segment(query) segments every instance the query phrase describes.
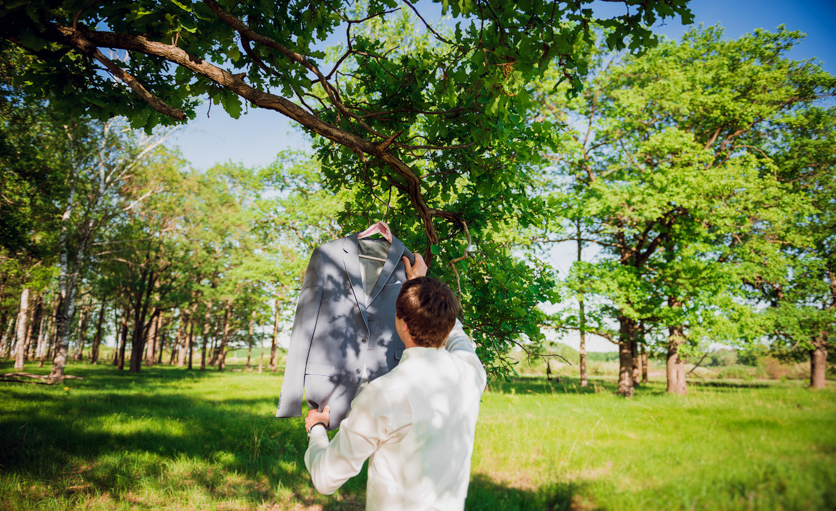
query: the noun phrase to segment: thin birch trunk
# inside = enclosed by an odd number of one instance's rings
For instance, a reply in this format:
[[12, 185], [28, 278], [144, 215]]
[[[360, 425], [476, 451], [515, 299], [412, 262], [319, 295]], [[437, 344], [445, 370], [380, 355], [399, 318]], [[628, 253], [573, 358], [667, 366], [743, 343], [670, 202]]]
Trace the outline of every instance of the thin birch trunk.
[[29, 288], [24, 287], [21, 294], [20, 304], [17, 319], [16, 352], [15, 370], [20, 371], [24, 369], [25, 354], [27, 327], [27, 321], [29, 309]]
[[[141, 293], [137, 298], [134, 313], [134, 328], [132, 338], [132, 347], [130, 365], [129, 371], [133, 373], [139, 373], [142, 365], [142, 355], [144, 351], [147, 328], [146, 320], [151, 301], [151, 296], [155, 281], [154, 270], [148, 270], [146, 285], [144, 296]], [[149, 258], [145, 258], [147, 263]]]
[[15, 316], [13, 315], [8, 319], [8, 323], [4, 331], [2, 339], [2, 344], [0, 344], [0, 353], [2, 358], [6, 359], [10, 358], [11, 354], [11, 350], [12, 342], [11, 337], [13, 329], [15, 322]]
[[36, 357], [39, 361], [38, 368], [43, 367], [44, 363], [44, 357], [48, 346], [51, 329], [51, 314], [43, 314], [37, 345]]
[[[72, 163], [71, 168], [71, 185], [67, 206], [62, 216], [59, 240], [59, 293], [61, 304], [56, 319], [56, 338], [53, 362], [49, 378], [50, 382], [61, 383], [64, 377], [64, 371], [69, 349], [69, 342], [70, 328], [75, 312], [75, 299], [77, 272], [79, 262], [83, 257], [83, 248], [82, 248], [71, 269], [69, 265], [69, 221], [75, 205], [76, 183], [78, 172], [78, 165]], [[71, 148], [74, 147], [72, 138], [70, 138]]]
[[102, 300], [96, 327], [96, 332], [91, 352], [90, 362], [96, 365], [99, 355], [99, 351], [102, 338], [103, 324], [106, 302], [103, 298]]
[[277, 295], [276, 302], [276, 307], [272, 340], [269, 365], [268, 368], [271, 372], [277, 370], [277, 360], [278, 354], [277, 350], [279, 327], [279, 323], [281, 307], [281, 299]]
[[119, 371], [124, 370], [124, 366], [128, 333], [129, 329], [129, 318], [130, 310], [128, 305], [123, 305], [120, 320], [120, 341], [118, 362], [117, 364]]
[[43, 309], [43, 293], [36, 295], [34, 311], [31, 318], [28, 335], [26, 360], [34, 360], [37, 356], [37, 351], [44, 318]]
[[81, 306], [81, 315], [77, 326], [78, 330], [76, 351], [73, 358], [75, 361], [79, 361], [83, 360], [83, 350], [86, 343], [86, 336], [88, 319], [90, 314], [90, 310], [89, 305], [86, 304]]
[[252, 311], [252, 315], [249, 327], [248, 336], [248, 355], [246, 365], [246, 369], [249, 370], [250, 366], [252, 347], [252, 338], [254, 323], [255, 323], [256, 311]]
[[218, 350], [218, 346], [219, 334], [222, 334], [220, 327], [213, 328], [212, 343], [210, 348], [211, 358], [208, 364], [213, 366], [217, 363], [219, 351]]
[[[191, 317], [186, 311], [186, 309], [181, 309], [180, 324], [177, 336], [178, 343], [177, 360], [177, 367], [185, 367], [188, 354], [188, 328]], [[172, 362], [174, 359], [174, 352], [172, 352]]]
[[229, 328], [229, 320], [231, 304], [227, 298], [224, 305], [224, 315], [223, 328], [222, 341], [219, 348], [218, 363], [218, 370], [223, 372], [225, 364], [226, 348], [228, 340]]
[[210, 300], [207, 304], [207, 308], [203, 328], [203, 344], [202, 349], [200, 370], [203, 371], [206, 369], [206, 362], [208, 338], [209, 334], [211, 313], [212, 301]]
[[[579, 357], [580, 383], [582, 388], [588, 386], [587, 369], [587, 357], [585, 332], [585, 305], [582, 291], [579, 296], [579, 326], [580, 336]], [[577, 234], [577, 260], [580, 264], [582, 260], [582, 233], [580, 220], [576, 220]]]
[[155, 344], [155, 348], [157, 355], [157, 363], [161, 365], [166, 342], [167, 341], [165, 325], [165, 316], [162, 312], [157, 319], [157, 327]]
[[147, 367], [151, 367], [155, 364], [157, 357], [157, 347], [156, 343], [159, 318], [156, 309], [152, 314], [152, 319], [151, 319], [146, 338], [147, 349], [146, 350], [145, 363]]
[[[176, 359], [179, 367], [183, 367], [185, 363], [184, 355], [185, 355], [185, 338], [187, 322], [185, 315], [185, 309], [180, 309], [179, 320], [179, 325], [176, 331], [174, 344], [172, 346], [170, 357], [168, 365], [170, 366], [174, 365]], [[171, 322], [173, 325], [174, 319], [172, 314]], [[180, 361], [182, 357], [183, 363], [181, 366]]]
[[261, 353], [259, 361], [258, 372], [258, 374], [262, 374], [263, 370], [264, 347], [263, 341], [263, 338], [262, 336], [261, 345]]
[[679, 352], [679, 346], [685, 342], [682, 325], [669, 327], [669, 339], [666, 366], [667, 392], [681, 395], [687, 393], [684, 365]]
[[[193, 344], [194, 322], [194, 314], [190, 314], [188, 321], [189, 323], [188, 342], [188, 370], [193, 370]], [[196, 309], [196, 305], [193, 311], [193, 313]]]

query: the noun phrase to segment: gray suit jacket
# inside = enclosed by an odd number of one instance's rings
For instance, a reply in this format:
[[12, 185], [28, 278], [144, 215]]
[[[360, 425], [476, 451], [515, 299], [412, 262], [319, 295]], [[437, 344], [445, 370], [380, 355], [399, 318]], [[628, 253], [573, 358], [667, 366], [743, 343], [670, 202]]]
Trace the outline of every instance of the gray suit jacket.
[[394, 238], [376, 283], [367, 297], [361, 275], [357, 233], [325, 244], [314, 250], [307, 267], [295, 315], [282, 388], [276, 417], [292, 417], [301, 415], [303, 387], [309, 408], [321, 409], [326, 405], [330, 406], [330, 429], [336, 428], [347, 415], [362, 377], [364, 365], [370, 381], [387, 373], [398, 364], [405, 347], [395, 331], [395, 301], [406, 277], [402, 255], [414, 261], [414, 256], [398, 239]]

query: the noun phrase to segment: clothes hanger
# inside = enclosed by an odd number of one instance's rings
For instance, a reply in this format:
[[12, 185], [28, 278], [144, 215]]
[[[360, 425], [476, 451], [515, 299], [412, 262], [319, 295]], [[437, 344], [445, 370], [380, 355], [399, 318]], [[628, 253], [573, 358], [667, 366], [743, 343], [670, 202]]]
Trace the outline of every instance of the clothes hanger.
[[[393, 236], [387, 222], [380, 221], [373, 224], [368, 228], [362, 232], [358, 234], [358, 239], [366, 238], [374, 234], [381, 234], [391, 245], [393, 238]], [[386, 262], [388, 260], [381, 258], [359, 254], [359, 258], [374, 260], [382, 262]]]

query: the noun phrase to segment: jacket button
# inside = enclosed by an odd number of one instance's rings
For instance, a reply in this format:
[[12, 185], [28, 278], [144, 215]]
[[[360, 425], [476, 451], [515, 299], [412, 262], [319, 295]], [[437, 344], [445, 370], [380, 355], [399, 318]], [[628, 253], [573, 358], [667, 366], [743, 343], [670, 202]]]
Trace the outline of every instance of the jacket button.
[[362, 373], [361, 372], [361, 371], [358, 367], [355, 372], [358, 374]]
[[361, 341], [362, 343], [366, 343], [367, 341], [366, 337], [365, 339], [364, 337]]

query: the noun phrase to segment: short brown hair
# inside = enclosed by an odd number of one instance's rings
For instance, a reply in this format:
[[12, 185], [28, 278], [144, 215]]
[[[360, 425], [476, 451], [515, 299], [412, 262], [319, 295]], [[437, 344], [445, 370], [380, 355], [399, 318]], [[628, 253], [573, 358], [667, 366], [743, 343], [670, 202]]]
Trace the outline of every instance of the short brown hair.
[[396, 301], [396, 317], [404, 321], [407, 325], [413, 341], [417, 346], [438, 348], [443, 345], [454, 325], [459, 309], [459, 302], [450, 288], [440, 280], [428, 277], [419, 277], [410, 280], [403, 284]]

